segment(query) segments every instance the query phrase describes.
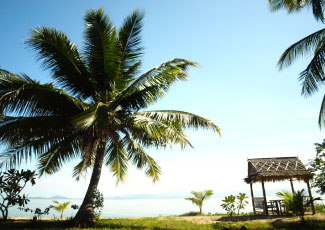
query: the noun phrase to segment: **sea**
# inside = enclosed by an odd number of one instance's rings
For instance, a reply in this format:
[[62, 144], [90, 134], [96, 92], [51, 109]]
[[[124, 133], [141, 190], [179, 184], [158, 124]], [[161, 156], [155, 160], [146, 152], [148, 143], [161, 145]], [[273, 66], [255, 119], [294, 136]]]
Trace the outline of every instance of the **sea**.
[[[170, 198], [168, 199], [105, 199], [101, 217], [108, 218], [116, 218], [139, 217], [146, 217], [169, 216], [181, 215], [185, 213], [198, 211], [198, 207], [183, 198]], [[220, 206], [224, 198], [212, 198], [203, 202], [203, 213], [209, 214], [220, 213], [226, 213]], [[30, 199], [30, 201], [26, 207], [33, 209], [39, 208], [43, 210], [54, 202], [50, 199]], [[82, 199], [56, 199], [61, 203], [69, 201], [70, 203], [68, 208], [64, 213], [64, 217], [73, 217], [76, 213], [77, 210], [73, 210], [70, 206], [74, 204], [79, 205], [82, 203]], [[9, 217], [32, 217], [33, 213], [21, 211], [16, 207], [11, 207], [9, 210]], [[49, 214], [41, 217], [59, 218], [60, 214], [54, 210], [52, 208]], [[253, 211], [250, 202], [242, 212], [248, 212]]]

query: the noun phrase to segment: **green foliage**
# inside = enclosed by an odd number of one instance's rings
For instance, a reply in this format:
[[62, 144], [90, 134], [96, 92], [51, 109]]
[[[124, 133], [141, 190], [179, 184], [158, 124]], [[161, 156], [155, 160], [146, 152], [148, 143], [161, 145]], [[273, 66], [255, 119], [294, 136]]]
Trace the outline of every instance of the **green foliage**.
[[325, 138], [321, 144], [317, 143], [315, 143], [316, 148], [316, 157], [309, 162], [309, 168], [308, 166], [309, 171], [313, 174], [312, 185], [311, 183], [312, 187], [319, 189], [316, 191], [322, 195], [324, 195], [325, 193], [325, 145]]
[[244, 209], [245, 207], [248, 203], [249, 202], [245, 199], [249, 199], [248, 198], [245, 193], [238, 193], [240, 194], [236, 196], [237, 200], [237, 212], [238, 216], [240, 214], [240, 210]]
[[46, 207], [43, 212], [40, 208], [33, 209], [35, 210], [28, 208], [18, 208], [21, 210], [26, 212], [30, 212], [34, 214], [34, 217], [37, 217], [37, 219], [41, 219], [39, 218], [44, 215], [48, 215], [51, 208], [53, 208], [53, 206], [51, 205], [47, 207]]
[[52, 208], [60, 213], [60, 217], [61, 219], [63, 218], [63, 214], [64, 212], [67, 208], [70, 203], [71, 202], [67, 202], [61, 203], [56, 200], [53, 200], [53, 204], [54, 203], [57, 205], [53, 205]]
[[[294, 61], [300, 57], [304, 57], [309, 56], [309, 54], [313, 55], [312, 59], [305, 69], [299, 75], [299, 80], [302, 86], [302, 95], [309, 96], [317, 92], [320, 86], [322, 86], [324, 81], [325, 53], [325, 29], [322, 29], [309, 35], [295, 43], [285, 50], [278, 62], [279, 70], [291, 65]], [[289, 13], [298, 11], [306, 6], [312, 6], [314, 17], [324, 22], [324, 14], [325, 0], [269, 0], [270, 5], [272, 10], [277, 10], [283, 8], [287, 9]], [[318, 121], [319, 127], [322, 127], [325, 123], [325, 95], [321, 105]]]
[[315, 203], [314, 205], [316, 213], [323, 213], [324, 215], [325, 211], [325, 204], [323, 203]]
[[[95, 166], [101, 170], [103, 164], [108, 167], [118, 181], [124, 181], [130, 162], [140, 169], [155, 182], [159, 180], [161, 169], [155, 160], [144, 150], [149, 147], [162, 148], [178, 144], [183, 148], [192, 146], [184, 131], [188, 128], [197, 129], [201, 128], [213, 130], [220, 135], [220, 128], [209, 120], [195, 114], [174, 110], [144, 111], [151, 105], [163, 97], [176, 82], [187, 80], [189, 67], [197, 67], [197, 63], [184, 59], [176, 58], [165, 62], [147, 71], [140, 74], [143, 54], [141, 43], [141, 35], [144, 13], [136, 10], [127, 17], [119, 28], [114, 26], [108, 15], [101, 8], [97, 10], [87, 10], [84, 17], [84, 41], [82, 49], [74, 44], [63, 31], [46, 27], [37, 27], [31, 31], [31, 35], [26, 43], [36, 54], [43, 68], [51, 74], [53, 82], [44, 84], [34, 80], [25, 74], [14, 74], [0, 68], [0, 111], [5, 111], [0, 121], [0, 142], [7, 145], [0, 157], [4, 166], [13, 167], [20, 165], [22, 161], [35, 157], [38, 161], [38, 171], [40, 175], [53, 174], [60, 170], [65, 163], [78, 159], [79, 163], [73, 168], [73, 175], [77, 179]], [[89, 197], [98, 184], [98, 180], [94, 179], [92, 189], [87, 191], [85, 197]], [[93, 178], [98, 178], [101, 172], [93, 169]], [[80, 210], [91, 210], [84, 208], [80, 206]]]
[[193, 197], [189, 197], [184, 199], [186, 200], [190, 200], [191, 202], [199, 207], [199, 211], [200, 215], [202, 212], [202, 208], [204, 200], [209, 199], [213, 194], [213, 190], [204, 190], [202, 191], [191, 191], [191, 193], [195, 196]]
[[306, 203], [304, 203], [304, 197], [306, 197], [305, 190], [303, 189], [301, 190], [296, 191], [298, 192], [292, 193], [285, 191], [276, 193], [278, 194], [276, 195], [283, 199], [284, 199], [284, 204], [288, 211], [292, 212], [295, 215], [300, 217], [303, 222], [306, 209], [311, 205], [313, 201], [320, 200], [320, 198], [314, 198], [311, 200], [306, 201]]
[[235, 203], [236, 199], [236, 197], [232, 195], [228, 196], [226, 196], [222, 202], [221, 206], [227, 213], [227, 215], [231, 217], [235, 215], [236, 207]]
[[5, 172], [0, 172], [0, 212], [1, 210], [3, 220], [7, 220], [9, 207], [17, 205], [20, 207], [24, 207], [29, 201], [25, 194], [19, 195], [29, 181], [34, 186], [36, 177], [35, 171], [27, 170], [23, 170], [19, 171], [14, 169], [11, 169]]
[[298, 12], [302, 9], [304, 8], [311, 7], [313, 11], [313, 14], [316, 19], [321, 21], [324, 22], [324, 13], [325, 1], [323, 0], [269, 0], [269, 3], [272, 11], [276, 11], [280, 9], [286, 9], [288, 13], [293, 13]]
[[104, 206], [104, 198], [102, 193], [98, 190], [97, 190], [94, 195], [94, 202], [93, 207], [95, 214], [96, 217], [100, 217], [101, 214]]
[[238, 193], [240, 194], [236, 196], [230, 195], [231, 196], [226, 196], [222, 202], [221, 206], [227, 213], [227, 215], [231, 217], [235, 215], [237, 209], [237, 213], [238, 217], [240, 214], [240, 210], [244, 209], [248, 202], [246, 199], [248, 198], [245, 193]]
[[[193, 230], [222, 230], [226, 229], [233, 230], [239, 230], [244, 225], [247, 229], [262, 230], [271, 230], [275, 229], [288, 230], [321, 230], [325, 229], [325, 221], [318, 217], [309, 216], [304, 224], [297, 222], [296, 218], [288, 217], [284, 220], [276, 218], [277, 219], [266, 219], [262, 221], [258, 220], [242, 221], [235, 222], [219, 221], [212, 224], [201, 224], [186, 220], [179, 217], [164, 217], [124, 219], [99, 219], [97, 222], [95, 227], [91, 228], [81, 228], [72, 226], [70, 221], [64, 220], [55, 220], [39, 221], [36, 226], [37, 229], [49, 229], [53, 230], [58, 229], [80, 230], [93, 229], [104, 229], [109, 230], [113, 229], [117, 230], [133, 230], [137, 229], [148, 230]], [[35, 226], [29, 220], [23, 221], [0, 222], [0, 229], [35, 229]]]

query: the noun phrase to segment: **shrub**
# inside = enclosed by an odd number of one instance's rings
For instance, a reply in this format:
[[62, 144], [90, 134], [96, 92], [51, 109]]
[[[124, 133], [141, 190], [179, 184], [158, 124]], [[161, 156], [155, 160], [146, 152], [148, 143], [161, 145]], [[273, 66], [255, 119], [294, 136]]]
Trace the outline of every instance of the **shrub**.
[[3, 220], [7, 220], [9, 207], [17, 205], [20, 207], [24, 207], [29, 201], [29, 200], [25, 194], [20, 195], [20, 193], [24, 188], [29, 181], [33, 186], [35, 183], [36, 175], [35, 171], [27, 170], [23, 170], [19, 171], [14, 169], [11, 169], [6, 172], [0, 172], [0, 201], [1, 199], [0, 206], [0, 211], [2, 212], [2, 216]]

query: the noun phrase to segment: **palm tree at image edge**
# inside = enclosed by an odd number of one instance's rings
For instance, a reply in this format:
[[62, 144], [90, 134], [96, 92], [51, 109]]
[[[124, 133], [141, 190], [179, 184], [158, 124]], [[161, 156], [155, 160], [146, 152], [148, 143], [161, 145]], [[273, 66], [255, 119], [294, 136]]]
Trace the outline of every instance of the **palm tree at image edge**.
[[[322, 29], [309, 35], [288, 47], [281, 56], [278, 62], [278, 66], [280, 70], [293, 64], [296, 59], [300, 57], [304, 57], [312, 53], [313, 57], [305, 69], [299, 75], [298, 81], [300, 81], [302, 88], [301, 94], [306, 97], [310, 96], [319, 91], [319, 87], [323, 86], [325, 79], [324, 73], [325, 55], [325, 29]], [[324, 14], [325, 0], [301, 0], [297, 1], [291, 0], [287, 1], [283, 0], [269, 0], [271, 10], [275, 11], [284, 8], [290, 13], [297, 12], [306, 7], [312, 7], [314, 17], [324, 23]], [[319, 113], [318, 124], [321, 129], [325, 123], [325, 96], [324, 94]]]
[[24, 160], [38, 159], [38, 175], [54, 174], [66, 163], [75, 159], [81, 160], [73, 169], [73, 176], [77, 179], [91, 168], [92, 172], [87, 191], [82, 204], [74, 219], [78, 222], [95, 223], [95, 217], [93, 209], [94, 195], [98, 185], [103, 164], [108, 167], [119, 182], [125, 179], [129, 162], [145, 172], [154, 182], [158, 180], [161, 170], [156, 161], [145, 152], [146, 147], [164, 148], [178, 143], [183, 148], [192, 146], [184, 132], [186, 128], [199, 128], [210, 129], [220, 134], [219, 128], [212, 122], [200, 116], [186, 112], [171, 110], [142, 111], [165, 95], [173, 83], [187, 80], [187, 69], [192, 66], [197, 67], [196, 63], [183, 59], [172, 59], [140, 75], [142, 51], [140, 33], [142, 28], [143, 12], [135, 11], [126, 18], [118, 31], [103, 10], [88, 10], [85, 15], [84, 47], [82, 52], [68, 38], [64, 33], [50, 28], [38, 27], [31, 32], [31, 36], [26, 42], [36, 53], [44, 68], [50, 72], [55, 83], [41, 84], [25, 74], [16, 75], [2, 69], [0, 80], [0, 111], [4, 112], [0, 122], [0, 141], [7, 147], [1, 155], [2, 166], [16, 167]]

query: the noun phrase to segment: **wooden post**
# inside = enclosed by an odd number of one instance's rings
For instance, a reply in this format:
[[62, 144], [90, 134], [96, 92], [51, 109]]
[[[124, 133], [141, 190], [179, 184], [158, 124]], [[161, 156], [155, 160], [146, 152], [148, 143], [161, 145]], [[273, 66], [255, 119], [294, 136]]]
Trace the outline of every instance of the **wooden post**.
[[262, 185], [262, 188], [264, 200], [264, 214], [267, 215], [268, 215], [268, 211], [267, 206], [266, 196], [264, 184], [264, 180], [261, 181]]
[[312, 212], [314, 216], [315, 212], [315, 209], [314, 204], [312, 200], [312, 198], [313, 200], [312, 195], [309, 183], [309, 179], [308, 178], [306, 182], [307, 186], [309, 195], [311, 202]]
[[251, 195], [252, 203], [254, 215], [256, 215], [255, 205], [254, 200], [253, 188], [252, 183], [250, 183], [250, 187]]
[[291, 188], [293, 195], [295, 193], [293, 185], [293, 181], [291, 177], [290, 180]]

